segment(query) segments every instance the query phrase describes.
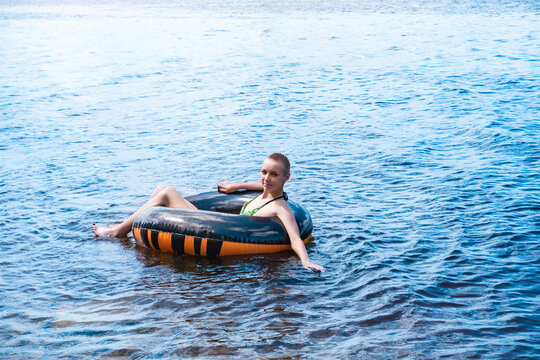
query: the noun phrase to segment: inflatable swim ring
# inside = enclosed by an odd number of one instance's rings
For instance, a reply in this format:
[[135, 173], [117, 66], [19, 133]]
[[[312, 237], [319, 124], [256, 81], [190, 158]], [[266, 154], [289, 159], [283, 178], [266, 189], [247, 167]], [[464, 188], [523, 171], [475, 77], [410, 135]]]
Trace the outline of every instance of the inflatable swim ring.
[[[245, 191], [231, 194], [211, 192], [185, 197], [196, 206], [198, 210], [157, 207], [148, 209], [139, 214], [135, 220], [132, 229], [136, 241], [147, 248], [179, 254], [185, 254], [207, 256], [219, 256], [270, 253], [282, 251], [291, 249], [290, 240], [280, 221], [277, 217], [251, 217], [238, 215], [243, 204], [261, 192]], [[310, 239], [313, 227], [310, 215], [301, 205], [289, 200], [288, 204], [296, 219], [299, 229], [301, 239], [306, 243]]]

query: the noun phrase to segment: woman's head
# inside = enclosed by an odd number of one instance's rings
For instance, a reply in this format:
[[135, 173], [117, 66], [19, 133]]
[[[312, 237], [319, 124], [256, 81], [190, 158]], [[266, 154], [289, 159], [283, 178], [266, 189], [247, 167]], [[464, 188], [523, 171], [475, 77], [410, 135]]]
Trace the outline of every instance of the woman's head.
[[270, 155], [269, 154], [268, 159], [271, 159], [279, 162], [282, 164], [285, 174], [289, 174], [290, 172], [290, 163], [287, 157], [284, 155], [280, 153], [274, 153]]
[[282, 190], [283, 186], [290, 176], [290, 163], [286, 156], [282, 154], [278, 153], [274, 153], [267, 157], [263, 163], [261, 171], [261, 182], [264, 188], [269, 191], [276, 190]]

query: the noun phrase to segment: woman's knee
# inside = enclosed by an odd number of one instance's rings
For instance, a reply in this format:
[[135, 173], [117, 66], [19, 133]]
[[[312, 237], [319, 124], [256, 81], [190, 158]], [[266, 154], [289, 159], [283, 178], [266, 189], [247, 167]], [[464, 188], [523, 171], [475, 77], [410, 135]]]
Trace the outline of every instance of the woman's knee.
[[173, 194], [178, 194], [178, 191], [174, 188], [173, 187], [160, 185], [161, 186], [156, 187], [155, 191], [153, 192], [156, 194], [166, 195]]
[[175, 199], [183, 199], [182, 195], [174, 188], [172, 187], [163, 187], [165, 188], [161, 190], [160, 195], [161, 195], [170, 200]]
[[165, 188], [167, 187], [163, 185], [160, 185], [156, 187], [154, 191], [154, 193], [157, 193], [161, 191]]
[[157, 186], [152, 193], [151, 198], [152, 198], [159, 194], [165, 187], [166, 186], [161, 185], [159, 186]]

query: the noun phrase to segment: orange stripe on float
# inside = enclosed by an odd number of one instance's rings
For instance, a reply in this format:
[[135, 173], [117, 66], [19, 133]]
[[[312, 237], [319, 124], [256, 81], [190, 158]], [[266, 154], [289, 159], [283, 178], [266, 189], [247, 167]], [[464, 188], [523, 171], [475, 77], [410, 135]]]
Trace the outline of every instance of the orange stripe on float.
[[192, 236], [187, 236], [186, 234], [184, 242], [184, 253], [191, 255], [197, 255], [195, 254], [194, 245], [194, 237]]
[[170, 233], [160, 232], [158, 235], [158, 242], [160, 250], [169, 252], [173, 253], [172, 244], [172, 234]]
[[142, 239], [140, 233], [140, 229], [138, 228], [136, 228], [132, 230], [134, 236], [137, 242], [141, 245], [143, 245]]
[[147, 237], [150, 248], [155, 250], [154, 246], [153, 246], [151, 238], [152, 236], [152, 230], [148, 229], [147, 232]]
[[291, 250], [291, 245], [264, 245], [258, 244], [240, 243], [224, 241], [219, 256], [254, 254], [269, 253], [279, 252], [286, 250]]
[[236, 249], [236, 246], [233, 246], [234, 244], [230, 242], [224, 241], [223, 241], [219, 255], [221, 256], [225, 256], [232, 255], [236, 254], [234, 250]]
[[202, 238], [201, 241], [200, 255], [202, 256], [206, 256], [207, 254], [207, 238]]

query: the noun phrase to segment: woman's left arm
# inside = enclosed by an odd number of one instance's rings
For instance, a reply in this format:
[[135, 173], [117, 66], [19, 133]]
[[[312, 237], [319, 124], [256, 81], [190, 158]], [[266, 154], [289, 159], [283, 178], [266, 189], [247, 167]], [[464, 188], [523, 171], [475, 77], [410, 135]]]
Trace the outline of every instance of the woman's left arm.
[[303, 242], [301, 238], [300, 238], [298, 226], [294, 217], [291, 211], [288, 207], [279, 206], [278, 209], [277, 215], [283, 224], [288, 235], [290, 239], [291, 245], [292, 248], [299, 257], [302, 262], [302, 264], [306, 269], [317, 272], [324, 272], [325, 268], [321, 266], [310, 261], [310, 260]]
[[225, 193], [232, 193], [239, 190], [246, 189], [244, 190], [249, 190], [262, 191], [263, 189], [262, 184], [260, 183], [241, 183], [235, 182], [228, 181], [224, 182], [221, 182], [217, 185], [218, 191]]

